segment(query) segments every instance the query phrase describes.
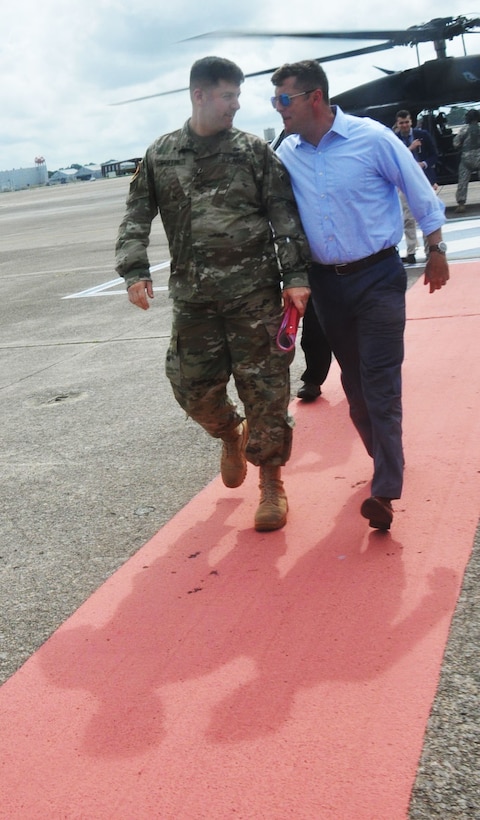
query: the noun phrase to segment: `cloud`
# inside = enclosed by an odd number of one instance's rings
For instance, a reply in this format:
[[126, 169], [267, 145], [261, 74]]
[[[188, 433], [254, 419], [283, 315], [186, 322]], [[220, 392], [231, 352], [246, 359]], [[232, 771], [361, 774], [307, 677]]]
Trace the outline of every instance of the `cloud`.
[[[187, 92], [117, 107], [109, 105], [122, 100], [186, 86], [191, 62], [200, 57], [215, 53], [237, 61], [246, 73], [307, 57], [317, 57], [355, 46], [351, 41], [280, 38], [252, 40], [219, 39], [180, 41], [208, 30], [243, 28], [274, 31], [356, 30], [366, 28], [404, 28], [432, 18], [431, 2], [404, 2], [398, 10], [379, 6], [377, 0], [354, 4], [351, 0], [313, 12], [310, 0], [296, 0], [294, 8], [284, 0], [244, 0], [240, 6], [227, 6], [218, 0], [204, 4], [191, 0], [179, 0], [172, 4], [140, 0], [133, 5], [125, 0], [44, 0], [40, 6], [32, 0], [17, 0], [2, 9], [2, 45], [0, 51], [2, 125], [0, 129], [0, 170], [32, 166], [35, 156], [44, 155], [49, 171], [77, 163], [104, 161], [142, 155], [147, 145], [159, 134], [177, 127], [188, 117], [190, 108]], [[380, 76], [374, 64], [398, 70], [416, 65], [415, 49], [400, 48], [346, 61], [337, 61], [326, 65], [333, 94]], [[263, 135], [264, 128], [279, 128], [279, 117], [270, 107], [271, 88], [268, 75], [245, 82], [236, 126]], [[435, 4], [435, 16], [454, 16], [463, 12], [456, 4], [441, 0]], [[420, 46], [422, 60], [434, 57], [431, 45]], [[449, 54], [462, 53], [459, 38], [449, 45]]]

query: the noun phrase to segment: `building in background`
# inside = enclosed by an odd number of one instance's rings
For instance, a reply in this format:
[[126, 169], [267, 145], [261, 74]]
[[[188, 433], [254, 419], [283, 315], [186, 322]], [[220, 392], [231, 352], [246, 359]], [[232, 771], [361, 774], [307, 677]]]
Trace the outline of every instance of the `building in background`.
[[102, 173], [101, 166], [97, 165], [88, 165], [86, 166], [76, 166], [65, 169], [60, 169], [54, 172], [48, 179], [48, 185], [60, 184], [69, 182], [86, 181], [97, 179], [102, 177]]
[[48, 173], [46, 163], [44, 157], [36, 157], [34, 167], [15, 169], [4, 171], [0, 171], [0, 192], [13, 191], [46, 184], [48, 180]]
[[48, 180], [48, 185], [63, 184], [75, 181], [77, 173], [77, 168], [69, 168], [67, 169], [61, 169], [56, 171], [52, 174]]
[[109, 178], [133, 174], [141, 160], [141, 158], [133, 158], [121, 161], [113, 160], [101, 164], [101, 172], [103, 177]]
[[36, 186], [61, 184], [102, 178], [110, 178], [133, 174], [141, 161], [140, 157], [120, 161], [112, 160], [98, 165], [93, 163], [83, 166], [75, 164], [68, 168], [61, 169], [49, 174], [44, 157], [36, 157], [34, 167], [0, 171], [0, 192], [14, 191]]

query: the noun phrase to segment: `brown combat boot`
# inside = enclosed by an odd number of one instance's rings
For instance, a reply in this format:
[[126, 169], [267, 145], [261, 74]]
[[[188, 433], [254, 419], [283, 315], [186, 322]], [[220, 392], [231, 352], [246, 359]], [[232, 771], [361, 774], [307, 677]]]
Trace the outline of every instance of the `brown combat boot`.
[[246, 476], [247, 470], [247, 463], [245, 455], [245, 449], [248, 438], [248, 430], [247, 421], [243, 420], [233, 431], [229, 437], [223, 440], [223, 445], [221, 459], [221, 474], [224, 485], [229, 488], [235, 488], [240, 486], [243, 482]]
[[255, 515], [255, 529], [258, 531], [269, 531], [278, 529], [286, 525], [288, 506], [287, 499], [282, 481], [280, 477], [281, 473], [281, 466], [264, 465], [266, 466], [260, 466], [260, 485], [261, 494], [260, 503]]

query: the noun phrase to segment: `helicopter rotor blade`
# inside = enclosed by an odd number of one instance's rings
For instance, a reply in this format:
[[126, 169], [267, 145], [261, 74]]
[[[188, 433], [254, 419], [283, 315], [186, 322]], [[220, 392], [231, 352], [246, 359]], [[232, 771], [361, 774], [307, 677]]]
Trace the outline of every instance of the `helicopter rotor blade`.
[[391, 69], [387, 69], [379, 66], [374, 66], [374, 68], [387, 75], [390, 76], [396, 73], [396, 71]]
[[[317, 62], [324, 63], [347, 58], [364, 54], [372, 53], [393, 48], [391, 42], [362, 48], [317, 58], [314, 58]], [[119, 106], [131, 103], [182, 92], [190, 90], [187, 87], [161, 92], [108, 104], [110, 106]], [[255, 77], [273, 73], [279, 66], [261, 70], [256, 72], [246, 73], [245, 78]]]
[[[372, 46], [340, 53], [337, 53], [316, 58], [312, 58], [321, 64], [351, 57], [380, 51], [393, 48], [392, 43], [385, 43], [376, 46]], [[277, 70], [278, 66], [272, 68], [246, 74], [245, 75], [246, 78], [254, 77], [272, 73]]]
[[218, 38], [248, 38], [273, 37], [323, 39], [388, 40], [394, 45], [414, 45], [419, 43], [450, 39], [468, 32], [469, 30], [480, 26], [480, 18], [469, 19], [463, 16], [454, 18], [450, 17], [433, 19], [427, 23], [410, 27], [406, 29], [349, 31], [297, 32], [279, 32], [236, 30], [220, 30], [194, 36], [186, 40]]
[[393, 39], [397, 36], [405, 36], [405, 30], [397, 31], [348, 31], [336, 32], [332, 31], [326, 32], [298, 32], [260, 31], [238, 30], [218, 30], [197, 35], [182, 40], [179, 42], [186, 42], [199, 39], [224, 38], [264, 38], [268, 37], [283, 38], [335, 39], [359, 39], [363, 40], [372, 39]]
[[[469, 18], [465, 16], [436, 18], [428, 22], [401, 30], [376, 30], [329, 32], [270, 32], [238, 30], [220, 30], [194, 36], [179, 42], [186, 42], [191, 40], [213, 38], [254, 38], [277, 37], [292, 38], [346, 40], [383, 40], [387, 41], [377, 45], [316, 58], [318, 62], [324, 63], [393, 48], [400, 45], [415, 45], [426, 42], [433, 42], [439, 59], [445, 57], [445, 41], [469, 33], [478, 33], [471, 30], [480, 27], [480, 18]], [[186, 91], [189, 88], [181, 88], [138, 97], [109, 104], [117, 106]], [[261, 76], [273, 72], [274, 68], [246, 74], [245, 77]]]
[[109, 106], [118, 106], [125, 105], [131, 103], [154, 98], [159, 97], [165, 96], [182, 92], [190, 90], [186, 87], [184, 88], [174, 89], [169, 91], [159, 92], [152, 94], [130, 99], [112, 103], [109, 103]]

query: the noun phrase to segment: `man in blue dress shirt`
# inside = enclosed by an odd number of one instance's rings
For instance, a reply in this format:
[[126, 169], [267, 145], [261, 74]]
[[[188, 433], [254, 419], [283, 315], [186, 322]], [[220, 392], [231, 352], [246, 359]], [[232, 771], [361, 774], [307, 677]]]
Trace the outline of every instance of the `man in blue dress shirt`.
[[374, 528], [388, 530], [393, 518], [392, 500], [401, 497], [403, 478], [401, 375], [404, 346], [406, 272], [396, 249], [404, 230], [397, 188], [404, 192], [414, 216], [428, 240], [430, 252], [423, 279], [431, 294], [446, 284], [450, 276], [440, 227], [445, 223], [444, 207], [410, 152], [391, 130], [370, 119], [346, 115], [339, 107], [329, 105], [328, 81], [323, 69], [315, 60], [283, 65], [271, 77], [276, 93], [271, 102], [283, 119], [286, 137], [276, 150], [288, 170], [313, 259], [310, 280], [313, 303], [341, 369], [342, 383], [349, 403], [350, 415], [374, 464], [371, 494], [362, 504], [361, 513]]

